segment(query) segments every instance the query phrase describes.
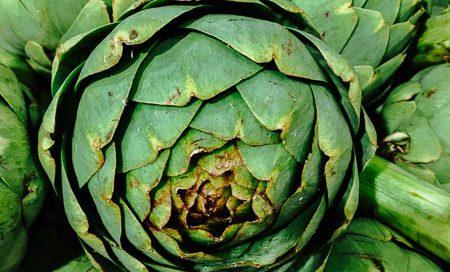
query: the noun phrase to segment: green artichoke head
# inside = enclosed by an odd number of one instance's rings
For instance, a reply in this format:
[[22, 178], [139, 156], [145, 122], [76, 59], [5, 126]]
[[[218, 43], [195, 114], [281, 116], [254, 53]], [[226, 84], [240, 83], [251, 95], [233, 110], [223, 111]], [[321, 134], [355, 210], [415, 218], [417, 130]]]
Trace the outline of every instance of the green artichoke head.
[[25, 255], [28, 237], [27, 230], [35, 219], [40, 210], [43, 203], [45, 191], [41, 174], [36, 165], [35, 154], [32, 144], [32, 124], [37, 120], [37, 108], [34, 100], [27, 89], [18, 80], [13, 71], [0, 64], [0, 261], [0, 271], [15, 271]]
[[359, 75], [365, 102], [370, 103], [381, 94], [385, 85], [405, 59], [405, 52], [416, 31], [416, 23], [423, 13], [422, 0], [416, 0], [294, 0], [293, 2], [306, 11], [311, 17], [320, 33], [322, 39], [344, 56], [354, 68]]
[[[228, 269], [238, 271], [302, 269], [313, 270], [323, 265], [332, 239], [341, 233], [353, 216], [358, 198], [358, 170], [374, 152], [374, 133], [360, 106], [361, 94], [358, 79], [353, 70], [340, 56], [319, 39], [302, 31], [303, 12], [289, 1], [154, 1], [114, 23], [69, 40], [61, 46], [54, 63], [52, 82], [53, 100], [45, 116], [39, 134], [39, 157], [56, 190], [60, 192], [69, 221], [81, 240], [90, 259], [99, 267], [105, 264], [114, 264], [132, 271], [214, 271]], [[287, 27], [279, 23], [279, 17], [287, 24], [298, 28]]]
[[424, 179], [450, 190], [450, 172], [448, 171], [450, 163], [450, 77], [450, 64], [442, 64], [422, 70], [409, 81], [395, 88], [385, 102], [382, 113], [382, 119], [387, 135], [384, 140], [387, 151], [396, 163]]

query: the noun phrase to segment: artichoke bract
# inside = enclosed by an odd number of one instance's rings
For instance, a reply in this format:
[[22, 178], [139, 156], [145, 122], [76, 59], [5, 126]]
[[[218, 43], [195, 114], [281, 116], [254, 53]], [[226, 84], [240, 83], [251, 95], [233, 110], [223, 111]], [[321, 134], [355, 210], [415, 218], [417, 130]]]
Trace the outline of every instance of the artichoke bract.
[[324, 0], [293, 0], [297, 5], [305, 10], [311, 17], [323, 40], [342, 54], [355, 69], [359, 76], [363, 91], [364, 100], [368, 103], [377, 98], [383, 90], [384, 86], [403, 62], [405, 58], [405, 52], [413, 37], [416, 32], [416, 23], [424, 12], [422, 6], [423, 1], [417, 0], [338, 0], [331, 1]]
[[439, 265], [416, 250], [411, 243], [396, 232], [374, 219], [373, 218], [355, 218], [349, 226], [344, 234], [337, 239], [330, 254], [325, 271], [388, 271], [445, 271]]
[[427, 68], [418, 73], [409, 81], [395, 88], [388, 97], [383, 107], [382, 114], [382, 120], [387, 136], [383, 139], [386, 145], [385, 152], [395, 163], [425, 180], [450, 191], [450, 174], [449, 170], [450, 160], [450, 82], [450, 64], [443, 64]]
[[58, 272], [75, 272], [73, 271], [82, 272], [90, 272], [95, 271], [95, 269], [91, 264], [89, 260], [86, 256], [79, 256], [61, 267], [53, 271]]
[[0, 261], [0, 271], [15, 271], [26, 253], [28, 237], [28, 230], [38, 214], [43, 204], [45, 193], [42, 175], [38, 169], [35, 149], [32, 144], [32, 138], [33, 124], [36, 124], [38, 117], [37, 103], [25, 86], [20, 83], [14, 73], [5, 66], [0, 65]]
[[107, 25], [69, 40], [60, 46], [55, 59], [52, 81], [53, 99], [45, 115], [39, 134], [39, 157], [48, 175], [63, 199], [66, 214], [91, 260], [97, 268], [113, 264], [131, 271], [207, 271], [230, 270], [238, 271], [303, 269], [310, 270], [323, 266], [333, 239], [343, 232], [355, 212], [358, 196], [358, 171], [373, 154], [375, 142], [374, 131], [361, 108], [361, 92], [357, 76], [345, 60], [318, 38], [299, 29], [308, 28], [302, 10], [287, 1], [220, 1], [200, 3], [196, 1], [155, 1], [130, 13], [117, 23]]
[[107, 9], [107, 3], [100, 0], [60, 0], [56, 1], [48, 0], [1, 0], [0, 19], [0, 63], [14, 70], [19, 78], [24, 81], [29, 80], [33, 75], [31, 71], [30, 66], [37, 72], [41, 74], [50, 74], [52, 58], [59, 43], [73, 36], [101, 25], [106, 24], [110, 21]]
[[413, 51], [414, 55], [412, 60], [412, 64], [420, 67], [434, 65], [446, 62], [450, 62], [450, 13], [448, 8], [438, 15], [430, 17], [425, 24], [425, 28], [422, 34], [421, 34]]

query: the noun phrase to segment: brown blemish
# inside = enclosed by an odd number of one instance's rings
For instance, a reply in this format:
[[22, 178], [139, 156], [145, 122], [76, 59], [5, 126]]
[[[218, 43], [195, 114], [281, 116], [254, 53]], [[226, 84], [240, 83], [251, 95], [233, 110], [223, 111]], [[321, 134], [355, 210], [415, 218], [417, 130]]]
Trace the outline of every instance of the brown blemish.
[[129, 183], [131, 188], [138, 188], [139, 186], [139, 182], [137, 178], [133, 177], [130, 179], [130, 183]]
[[180, 97], [181, 93], [179, 88], [177, 86], [176, 89], [176, 93], [174, 95], [170, 96], [168, 100], [167, 99], [167, 104], [172, 104], [173, 100], [174, 100], [179, 97]]
[[192, 143], [193, 145], [206, 139], [206, 137], [202, 137], [198, 139], [194, 141], [192, 141]]
[[425, 96], [428, 98], [432, 96], [436, 93], [436, 89], [431, 89], [433, 90], [428, 90], [425, 92]]
[[101, 194], [101, 198], [106, 202], [108, 203], [112, 203], [112, 201], [110, 197], [104, 194]]
[[138, 34], [136, 30], [132, 30], [130, 33], [129, 38], [131, 40], [133, 40], [137, 38], [138, 36]]
[[92, 143], [92, 147], [96, 150], [100, 150], [102, 146], [101, 140], [97, 138], [93, 140]]
[[283, 50], [289, 55], [293, 54], [292, 53], [292, 45], [293, 47], [292, 41], [290, 38], [287, 43], [283, 44], [282, 45]]
[[295, 98], [292, 94], [288, 92], [289, 93], [287, 93], [289, 97], [293, 100], [294, 103], [296, 103], [296, 99]]
[[167, 203], [167, 201], [166, 200], [170, 198], [170, 192], [166, 191], [164, 191], [161, 196], [161, 197], [157, 198], [159, 199], [154, 199], [154, 206], [162, 205]]
[[410, 192], [410, 194], [412, 197], [421, 199], [426, 200], [425, 198], [424, 198], [420, 195], [414, 192]]

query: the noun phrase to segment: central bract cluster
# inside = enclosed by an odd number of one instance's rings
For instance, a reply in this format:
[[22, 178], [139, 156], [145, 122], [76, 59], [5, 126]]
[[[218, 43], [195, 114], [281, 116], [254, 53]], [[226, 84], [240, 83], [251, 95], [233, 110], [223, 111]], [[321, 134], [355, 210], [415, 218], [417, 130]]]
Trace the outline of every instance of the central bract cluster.
[[[290, 26], [302, 21], [301, 10], [285, 1], [218, 2], [206, 5], [174, 1], [163, 4], [150, 4], [116, 24], [102, 27], [68, 41], [59, 50], [54, 64], [53, 89], [55, 95], [40, 131], [40, 159], [58, 191], [61, 187], [67, 216], [92, 259], [100, 266], [113, 263], [133, 271], [178, 271], [235, 269], [241, 271], [281, 269], [307, 267], [314, 269], [322, 264], [326, 258], [331, 240], [343, 230], [352, 217], [356, 207], [358, 163], [354, 155], [362, 149], [369, 158], [373, 149], [369, 142], [373, 137], [360, 128], [360, 91], [358, 82], [349, 66], [320, 40], [295, 28], [288, 28], [278, 23], [275, 11], [284, 13]], [[364, 141], [364, 149], [354, 148]]]

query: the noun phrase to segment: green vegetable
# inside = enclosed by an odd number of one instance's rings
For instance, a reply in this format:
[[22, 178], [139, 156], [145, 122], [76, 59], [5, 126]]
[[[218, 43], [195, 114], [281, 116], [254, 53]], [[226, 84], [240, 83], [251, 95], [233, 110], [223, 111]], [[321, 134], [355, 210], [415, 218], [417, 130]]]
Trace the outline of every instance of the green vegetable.
[[426, 271], [430, 272], [435, 271], [445, 271], [431, 260], [425, 256], [416, 251], [412, 245], [399, 234], [374, 219], [366, 218], [356, 218], [351, 223], [345, 233], [336, 240], [324, 271], [376, 271], [395, 272]]
[[282, 271], [303, 269], [308, 272], [323, 267], [332, 242], [345, 228], [352, 218], [357, 205], [359, 171], [374, 152], [374, 131], [361, 109], [359, 82], [350, 66], [321, 40], [300, 30], [306, 23], [301, 10], [290, 2], [279, 1], [228, 1], [199, 3], [195, 1], [152, 1], [145, 8], [128, 12], [120, 22], [105, 26], [66, 41], [56, 54], [52, 80], [53, 101], [47, 111], [39, 133], [39, 156], [47, 174], [62, 197], [69, 222], [79, 237], [88, 256], [98, 269], [111, 264], [133, 271], [216, 271], [225, 269], [237, 271]]
[[363, 90], [363, 95], [366, 102], [372, 102], [384, 90], [383, 86], [389, 80], [405, 59], [405, 52], [416, 31], [416, 24], [423, 12], [422, 1], [411, 0], [293, 0], [297, 5], [305, 10], [311, 17], [321, 35], [322, 39], [342, 54], [355, 69], [359, 76]]
[[366, 168], [361, 175], [360, 180], [360, 208], [364, 211], [372, 213], [373, 216], [438, 257], [448, 264], [450, 264], [450, 235], [446, 235], [450, 232], [450, 194], [444, 190], [420, 179], [396, 165], [380, 157], [376, 156], [371, 160]]
[[60, 0], [56, 1], [48, 0], [0, 0], [0, 51], [0, 63], [13, 69], [20, 78], [27, 81], [32, 75], [30, 72], [29, 66], [39, 73], [44, 74], [50, 74], [51, 62], [55, 51], [59, 43], [73, 36], [101, 25], [109, 23], [109, 17], [106, 4], [100, 0]]
[[0, 271], [14, 271], [19, 265], [25, 254], [28, 238], [27, 232], [40, 210], [43, 203], [45, 193], [43, 181], [39, 170], [34, 159], [33, 137], [29, 134], [37, 129], [32, 125], [37, 123], [39, 114], [36, 102], [27, 88], [19, 82], [14, 72], [0, 64], [0, 261]]
[[441, 15], [433, 16], [426, 21], [424, 31], [420, 36], [413, 52], [414, 56], [412, 61], [414, 66], [426, 66], [438, 64], [446, 62], [450, 62], [450, 13], [448, 7]]
[[450, 124], [450, 64], [442, 64], [421, 71], [410, 80], [394, 89], [385, 102], [382, 112], [382, 121], [387, 136], [383, 139], [386, 144], [385, 151], [390, 158], [398, 165], [425, 180], [450, 191]]

